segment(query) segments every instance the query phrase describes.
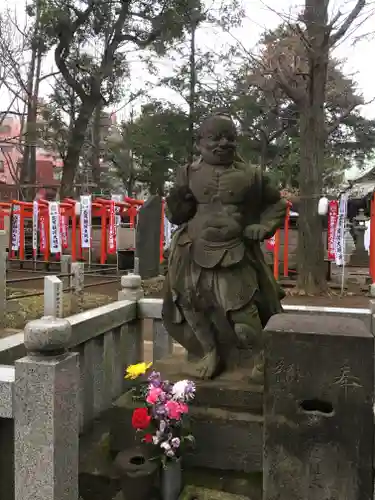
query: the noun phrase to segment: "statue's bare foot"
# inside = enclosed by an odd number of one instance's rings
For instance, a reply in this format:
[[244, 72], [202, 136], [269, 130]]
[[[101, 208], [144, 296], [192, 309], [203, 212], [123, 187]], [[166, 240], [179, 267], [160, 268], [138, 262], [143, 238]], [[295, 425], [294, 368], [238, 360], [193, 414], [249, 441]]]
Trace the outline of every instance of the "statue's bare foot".
[[254, 363], [253, 367], [251, 371], [250, 377], [253, 382], [258, 383], [262, 382], [264, 379], [264, 362], [262, 358], [262, 356], [257, 356]]
[[262, 365], [257, 365], [253, 367], [250, 377], [251, 380], [256, 383], [260, 383], [263, 381], [264, 377], [264, 370]]
[[202, 359], [195, 363], [191, 365], [188, 369], [190, 375], [196, 378], [205, 379], [211, 379], [218, 375], [220, 369], [221, 363], [216, 348], [206, 354]]

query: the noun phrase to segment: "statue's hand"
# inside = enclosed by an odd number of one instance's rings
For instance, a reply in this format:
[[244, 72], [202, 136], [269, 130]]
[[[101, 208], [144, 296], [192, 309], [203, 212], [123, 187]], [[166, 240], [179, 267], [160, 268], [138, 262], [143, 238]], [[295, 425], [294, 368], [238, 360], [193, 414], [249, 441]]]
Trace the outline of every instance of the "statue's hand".
[[187, 201], [194, 200], [194, 196], [192, 192], [186, 192], [184, 196], [185, 201]]
[[267, 232], [267, 228], [264, 226], [260, 224], [253, 224], [248, 226], [247, 226], [244, 231], [244, 236], [248, 239], [254, 241], [258, 241], [263, 242], [266, 238]]

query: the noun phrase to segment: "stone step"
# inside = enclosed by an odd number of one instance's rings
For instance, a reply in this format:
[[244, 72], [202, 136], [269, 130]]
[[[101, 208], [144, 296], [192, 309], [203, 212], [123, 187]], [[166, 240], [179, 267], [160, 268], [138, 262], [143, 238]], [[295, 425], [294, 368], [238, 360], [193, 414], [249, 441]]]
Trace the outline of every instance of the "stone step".
[[163, 378], [175, 382], [182, 379], [191, 379], [196, 383], [197, 389], [194, 405], [207, 407], [222, 408], [230, 410], [246, 411], [251, 413], [260, 415], [263, 411], [263, 385], [253, 383], [250, 378], [250, 371], [243, 368], [231, 373], [225, 373], [221, 376], [213, 380], [203, 381], [190, 377], [187, 372], [188, 364], [184, 356], [176, 354], [156, 362], [154, 366], [155, 370], [161, 373]]
[[238, 495], [216, 490], [198, 487], [193, 486], [189, 486], [185, 487], [180, 496], [178, 500], [253, 500], [248, 496]]
[[[183, 481], [184, 487], [178, 500], [261, 500], [262, 490], [262, 474], [242, 474], [230, 473], [223, 475], [216, 474], [209, 470], [203, 469], [183, 469]], [[124, 500], [123, 496], [121, 492], [117, 492], [112, 500]]]
[[[194, 451], [186, 455], [186, 462], [187, 466], [204, 467], [222, 470], [228, 470], [248, 472], [261, 470], [263, 420], [263, 416], [243, 411], [237, 411], [221, 408], [197, 406], [191, 406], [189, 415], [190, 419], [191, 431], [197, 441]], [[132, 410], [137, 406], [133, 400], [130, 392], [121, 396], [113, 405], [111, 412], [110, 453], [116, 453], [131, 446], [135, 438], [135, 432], [131, 425]]]
[[191, 430], [196, 442], [194, 450], [186, 455], [186, 466], [205, 467], [225, 471], [241, 471], [249, 473], [255, 471], [261, 471], [262, 465], [263, 417], [245, 412], [231, 411], [221, 408], [191, 407], [190, 420]]
[[184, 467], [183, 474], [183, 479], [184, 485], [199, 488], [221, 492], [225, 492], [229, 494], [242, 496], [246, 498], [249, 497], [253, 500], [261, 500], [262, 496], [262, 472], [248, 473], [238, 473], [231, 471], [224, 474], [220, 471], [204, 468], [188, 468]]

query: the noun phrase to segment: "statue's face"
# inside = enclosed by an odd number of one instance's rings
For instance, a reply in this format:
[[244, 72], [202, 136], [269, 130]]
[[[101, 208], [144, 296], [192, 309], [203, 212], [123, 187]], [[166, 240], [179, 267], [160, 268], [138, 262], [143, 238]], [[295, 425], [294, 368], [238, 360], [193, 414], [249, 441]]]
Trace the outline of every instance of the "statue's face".
[[200, 139], [197, 145], [199, 151], [204, 161], [209, 164], [216, 165], [231, 165], [234, 160], [236, 149], [236, 137], [237, 135], [235, 127], [233, 123], [229, 118], [221, 117], [211, 117], [202, 124], [200, 132]]

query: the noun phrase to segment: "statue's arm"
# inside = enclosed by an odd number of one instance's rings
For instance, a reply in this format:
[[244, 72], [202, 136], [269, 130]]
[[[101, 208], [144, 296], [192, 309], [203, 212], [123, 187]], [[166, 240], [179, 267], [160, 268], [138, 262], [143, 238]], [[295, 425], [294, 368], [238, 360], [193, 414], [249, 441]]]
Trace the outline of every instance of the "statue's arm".
[[175, 185], [171, 189], [169, 194], [166, 198], [165, 214], [170, 222], [175, 225], [180, 225], [185, 223], [195, 216], [197, 208], [197, 203], [195, 198], [189, 187], [188, 176], [188, 166], [180, 167], [177, 172]]
[[288, 204], [286, 200], [281, 197], [279, 190], [275, 188], [267, 175], [263, 173], [260, 174], [261, 190], [261, 206], [260, 223], [266, 230], [266, 238], [270, 238], [275, 234], [276, 230], [282, 226], [287, 212], [287, 208]]

